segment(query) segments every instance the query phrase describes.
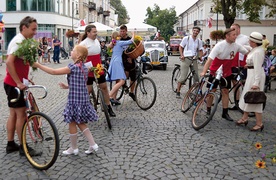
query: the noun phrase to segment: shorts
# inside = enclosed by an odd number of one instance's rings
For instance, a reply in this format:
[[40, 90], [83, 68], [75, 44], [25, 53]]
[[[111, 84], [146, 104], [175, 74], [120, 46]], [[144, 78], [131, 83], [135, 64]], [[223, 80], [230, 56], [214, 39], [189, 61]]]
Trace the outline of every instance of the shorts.
[[[101, 75], [98, 79], [97, 77], [98, 83], [99, 84], [107, 82], [106, 81], [105, 74]], [[93, 83], [94, 80], [95, 82], [95, 77], [88, 77], [87, 84], [88, 85], [92, 85]]]
[[130, 73], [130, 71], [135, 69], [136, 65], [135, 61], [133, 59], [132, 63], [130, 63], [126, 60], [123, 60], [123, 64], [124, 68], [125, 71], [129, 71]]
[[12, 99], [16, 99], [18, 95], [17, 90], [16, 92], [15, 87], [9, 85], [5, 83], [4, 82], [4, 87], [7, 97], [8, 103], [8, 107], [13, 108], [17, 108], [26, 107], [26, 103], [24, 99], [24, 93], [21, 89], [20, 94], [20, 98], [15, 102], [11, 102]]
[[136, 79], [136, 69], [132, 69], [134, 70], [129, 71], [129, 77], [131, 81], [135, 81]]
[[[224, 88], [230, 89], [231, 88], [231, 84], [232, 76], [227, 76], [229, 77], [221, 78], [220, 81], [215, 82], [213, 88], [214, 89], [216, 89], [218, 86], [219, 84], [222, 90]], [[210, 74], [208, 81], [209, 82], [210, 82], [214, 82], [213, 81], [215, 78], [215, 76], [211, 75]], [[207, 86], [208, 89], [210, 86], [210, 84], [208, 83]]]

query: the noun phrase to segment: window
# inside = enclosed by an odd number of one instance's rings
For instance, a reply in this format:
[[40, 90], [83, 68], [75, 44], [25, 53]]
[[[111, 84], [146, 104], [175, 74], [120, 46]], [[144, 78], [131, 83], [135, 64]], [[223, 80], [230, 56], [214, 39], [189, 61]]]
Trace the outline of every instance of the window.
[[16, 11], [16, 0], [7, 0], [6, 3], [6, 7], [7, 11]]
[[39, 11], [56, 12], [54, 11], [55, 3], [54, 5], [55, 1], [56, 0], [21, 0], [21, 11]]

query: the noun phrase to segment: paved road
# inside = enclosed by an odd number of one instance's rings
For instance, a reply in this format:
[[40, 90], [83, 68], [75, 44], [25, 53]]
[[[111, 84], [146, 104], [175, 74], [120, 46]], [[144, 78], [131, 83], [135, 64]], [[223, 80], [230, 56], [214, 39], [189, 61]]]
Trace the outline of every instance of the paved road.
[[[238, 127], [233, 123], [221, 119], [221, 107], [219, 107], [212, 121], [203, 129], [196, 132], [191, 126], [190, 118], [191, 114], [183, 114], [180, 110], [181, 99], [177, 99], [171, 89], [170, 81], [174, 63], [178, 62], [177, 57], [169, 57], [170, 62], [166, 71], [156, 69], [148, 74], [156, 83], [158, 91], [157, 101], [153, 107], [147, 111], [140, 110], [135, 103], [126, 95], [122, 101], [122, 105], [113, 108], [118, 116], [112, 119], [113, 128], [110, 132], [101, 118], [99, 122], [90, 124], [90, 128], [100, 148], [97, 154], [86, 156], [84, 152], [88, 145], [80, 132], [78, 136], [80, 152], [78, 156], [64, 156], [60, 153], [57, 161], [48, 171], [40, 171], [33, 169], [24, 157], [19, 157], [18, 153], [5, 154], [6, 142], [6, 130], [5, 125], [8, 115], [6, 98], [3, 88], [3, 82], [5, 63], [0, 68], [0, 99], [1, 103], [0, 112], [0, 179], [276, 179], [276, 164], [272, 165], [270, 160], [266, 161], [267, 169], [257, 169], [254, 164], [261, 157], [261, 153], [271, 153], [276, 143], [275, 98], [276, 90], [269, 91], [267, 107], [264, 114], [264, 123], [265, 127], [263, 132], [250, 132], [247, 127]], [[61, 146], [61, 151], [67, 148], [69, 144], [67, 126], [63, 121], [62, 112], [66, 102], [67, 94], [66, 90], [59, 89], [57, 82], [65, 82], [65, 76], [52, 76], [37, 70], [34, 74], [34, 82], [44, 85], [48, 88], [48, 96], [42, 100], [37, 100], [41, 111], [48, 114], [54, 121], [59, 131]], [[263, 148], [258, 152], [252, 146], [257, 142], [262, 142]], [[71, 61], [63, 59], [61, 65], [51, 64], [50, 67], [63, 67]], [[231, 116], [236, 119], [240, 118], [241, 114], [237, 112], [230, 112]], [[254, 118], [250, 118], [248, 128], [254, 125]], [[275, 80], [271, 88], [275, 89]]]

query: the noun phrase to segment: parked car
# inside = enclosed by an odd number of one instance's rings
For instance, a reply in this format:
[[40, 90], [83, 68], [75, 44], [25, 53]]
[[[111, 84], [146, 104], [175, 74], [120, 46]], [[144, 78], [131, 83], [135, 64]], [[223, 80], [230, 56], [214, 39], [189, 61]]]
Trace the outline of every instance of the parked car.
[[161, 40], [163, 41], [145, 41], [144, 44], [145, 53], [141, 56], [141, 60], [146, 62], [154, 66], [162, 66], [164, 71], [165, 70], [166, 70], [168, 62], [168, 56], [167, 52], [166, 45], [165, 41]]

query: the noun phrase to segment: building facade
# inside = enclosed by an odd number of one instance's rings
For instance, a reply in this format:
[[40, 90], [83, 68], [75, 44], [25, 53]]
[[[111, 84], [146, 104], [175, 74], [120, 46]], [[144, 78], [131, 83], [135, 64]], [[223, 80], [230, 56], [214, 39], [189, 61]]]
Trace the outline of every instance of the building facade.
[[1, 35], [3, 40], [3, 44], [4, 50], [6, 50], [9, 42], [19, 31], [19, 24], [21, 19], [26, 16], [31, 16], [37, 19], [38, 23], [38, 29], [37, 34], [35, 38], [43, 37], [43, 36], [47, 37], [50, 43], [53, 35], [57, 35], [65, 49], [69, 48], [68, 47], [68, 39], [65, 35], [67, 30], [76, 29], [80, 24], [80, 20], [84, 20], [86, 24], [94, 22], [99, 22], [106, 25], [113, 27], [118, 23], [114, 22], [117, 21], [114, 8], [110, 6], [110, 0], [1, 0], [1, 9], [3, 16], [3, 20], [5, 23], [5, 32]]
[[[200, 34], [200, 37], [202, 40], [209, 39], [210, 32], [214, 30], [224, 30], [226, 29], [223, 18], [223, 14], [214, 13], [212, 12], [214, 5], [211, 0], [199, 0], [185, 11], [179, 15], [179, 21], [175, 26], [175, 30], [178, 35], [182, 35], [189, 34], [191, 31], [193, 26], [199, 26], [202, 30]], [[238, 23], [241, 27], [241, 33], [249, 36], [252, 31], [256, 31], [265, 34], [271, 45], [276, 46], [276, 15], [272, 18], [267, 18], [264, 16], [268, 13], [268, 9], [264, 7], [260, 13], [260, 17], [261, 23], [253, 23], [248, 21], [246, 15], [238, 12], [234, 23]], [[210, 28], [206, 26], [208, 21], [208, 20], [212, 19], [211, 24], [213, 25]], [[216, 43], [213, 40], [212, 44]]]

